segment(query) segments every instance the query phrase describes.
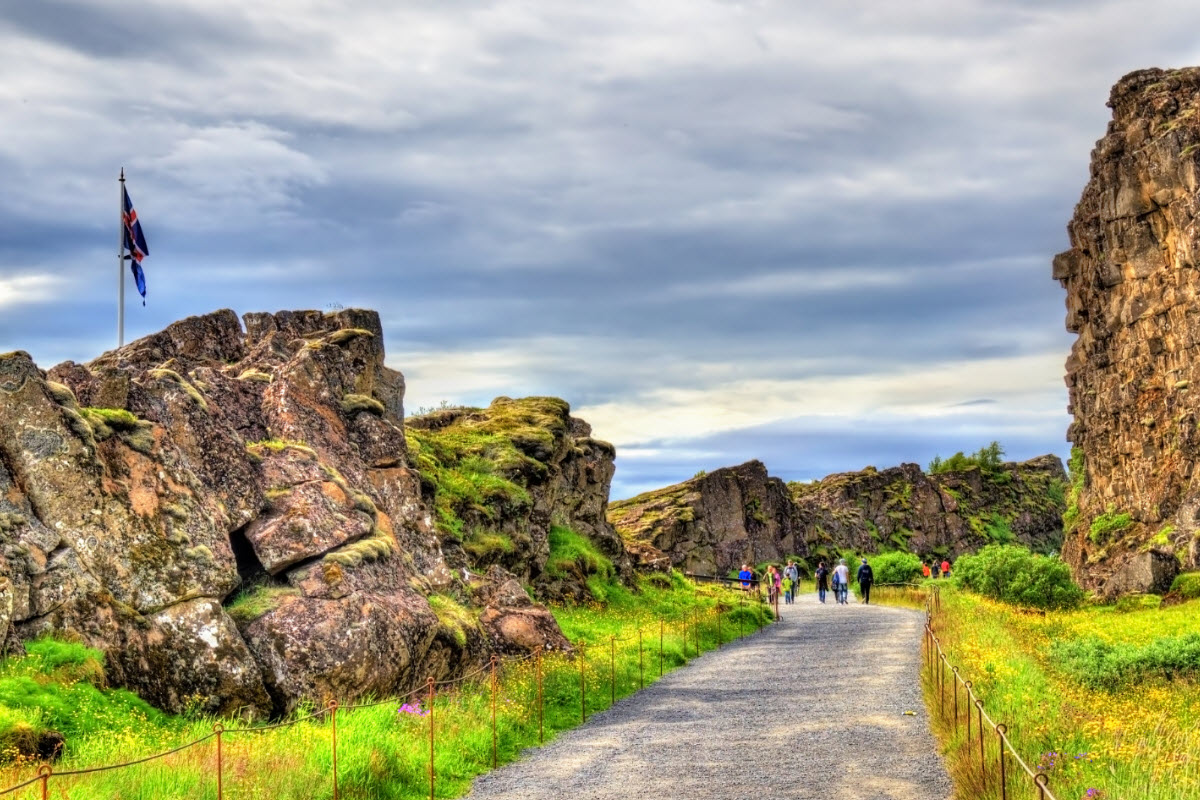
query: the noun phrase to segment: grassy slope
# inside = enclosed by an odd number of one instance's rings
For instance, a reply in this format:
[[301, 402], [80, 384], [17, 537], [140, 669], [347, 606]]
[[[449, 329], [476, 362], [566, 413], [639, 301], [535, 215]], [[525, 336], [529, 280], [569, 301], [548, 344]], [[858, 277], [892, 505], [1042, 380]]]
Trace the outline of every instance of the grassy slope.
[[[722, 604], [722, 639], [729, 642], [740, 629], [750, 634], [766, 619], [763, 609], [741, 605], [741, 596], [711, 587], [696, 587], [678, 575], [644, 580], [640, 595], [613, 583], [606, 588], [607, 603], [554, 609], [567, 635], [576, 643], [586, 642], [587, 714], [608, 708], [613, 693], [611, 644], [615, 638], [616, 697], [625, 696], [657, 678], [659, 620], [665, 620], [662, 666], [667, 672], [697, 655], [696, 630], [683, 624], [700, 618], [700, 651], [717, 646], [716, 608]], [[20, 705], [11, 692], [0, 696], [0, 721], [20, 716], [34, 725], [57, 727], [69, 736], [66, 753], [56, 770], [120, 762], [154, 753], [210, 733], [216, 719], [163, 716], [125, 692], [102, 692], [87, 681], [99, 679], [97, 654], [90, 650], [79, 666], [48, 668], [41, 656], [0, 661], [0, 693], [13, 679], [30, 677], [51, 697], [67, 699], [56, 704], [43, 699]], [[350, 798], [416, 798], [428, 796], [428, 717], [397, 712], [401, 699], [366, 709], [339, 712], [337, 732], [340, 796]], [[225, 797], [331, 798], [331, 730], [327, 720], [314, 720], [271, 731], [224, 735]], [[437, 795], [454, 797], [468, 790], [471, 779], [492, 766], [491, 693], [486, 681], [439, 694], [435, 702]], [[214, 742], [210, 740], [179, 754], [133, 768], [51, 781], [51, 796], [83, 800], [90, 798], [149, 798], [215, 797]], [[501, 764], [538, 742], [535, 662], [509, 662], [502, 671], [497, 702], [498, 754]], [[544, 727], [547, 740], [580, 722], [580, 679], [578, 661], [559, 655], [544, 662]], [[0, 769], [0, 784], [11, 785], [34, 774], [32, 759], [14, 759], [11, 751], [6, 765]], [[639, 667], [638, 629], [645, 634]], [[425, 705], [423, 694], [410, 700]], [[239, 725], [225, 719], [227, 729]]]
[[[1032, 766], [1041, 763], [1058, 798], [1096, 797], [1153, 800], [1200, 798], [1200, 699], [1195, 678], [1153, 678], [1129, 682], [1112, 691], [1089, 689], [1072, 677], [1065, 665], [1051, 658], [1051, 643], [1092, 635], [1114, 643], [1142, 644], [1162, 637], [1200, 632], [1200, 601], [1161, 610], [1129, 604], [1130, 612], [1110, 606], [1041, 615], [1020, 612], [1001, 604], [949, 588], [943, 588], [943, 613], [936, 629], [952, 665], [958, 666], [963, 677], [972, 680], [991, 717], [1008, 725], [1011, 739]], [[965, 749], [965, 734], [938, 722], [936, 689], [926, 695], [961, 796], [989, 798], [999, 795], [979, 784], [977, 748]]]

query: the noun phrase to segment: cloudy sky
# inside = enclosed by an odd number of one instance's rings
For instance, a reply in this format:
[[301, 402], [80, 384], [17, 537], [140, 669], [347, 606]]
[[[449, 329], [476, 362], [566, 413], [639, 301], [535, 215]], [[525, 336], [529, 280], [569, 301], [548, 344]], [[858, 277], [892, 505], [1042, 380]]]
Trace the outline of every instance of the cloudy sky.
[[407, 376], [409, 410], [442, 402], [485, 404], [496, 395], [560, 395], [620, 450], [614, 498], [684, 479], [699, 471], [759, 458], [784, 479], [808, 479], [869, 464], [882, 467], [1000, 441], [1013, 459], [1065, 450], [1063, 291], [1050, 277], [1050, 258], [1067, 247], [1065, 226], [1086, 179], [1090, 148], [1106, 127], [1108, 87], [1128, 70], [1200, 64], [1200, 7], [1192, 2], [910, 0], [570, 2], [346, 0], [12, 0], [0, 4], [0, 166], [10, 187], [0, 198], [0, 350], [27, 349], [44, 368], [64, 359], [89, 360], [115, 344], [117, 172], [123, 166], [149, 241], [147, 307], [129, 289], [127, 338], [144, 335], [182, 317], [228, 306], [238, 311], [366, 306], [382, 313], [390, 364]]

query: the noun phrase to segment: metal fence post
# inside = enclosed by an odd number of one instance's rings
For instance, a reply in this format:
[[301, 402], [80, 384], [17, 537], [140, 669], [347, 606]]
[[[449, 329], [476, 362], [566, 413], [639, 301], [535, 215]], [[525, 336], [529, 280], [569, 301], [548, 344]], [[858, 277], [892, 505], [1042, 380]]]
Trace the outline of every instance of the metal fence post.
[[581, 722], [586, 722], [586, 683], [585, 672], [586, 650], [586, 643], [580, 642], [580, 653], [579, 657], [580, 671], [581, 701]]
[[610, 635], [610, 684], [611, 688], [610, 701], [610, 705], [615, 704], [616, 695], [615, 660], [615, 635]]
[[491, 676], [491, 716], [493, 748], [493, 768], [498, 767], [497, 724], [497, 657], [494, 653], [491, 658], [490, 668]]
[[53, 772], [52, 767], [48, 764], [42, 764], [38, 769], [37, 774], [41, 782], [41, 792], [42, 800], [48, 800], [48, 781]]
[[1006, 727], [1002, 722], [996, 726], [996, 730], [998, 739], [998, 754], [1000, 778], [1001, 794], [1002, 800], [1007, 800], [1005, 757], [1005, 737]]
[[224, 729], [223, 725], [219, 722], [213, 724], [213, 731], [216, 737], [217, 787], [217, 800], [223, 800], [223, 764], [222, 741], [222, 736]]
[[956, 733], [958, 732], [960, 725], [958, 698], [958, 678], [959, 668], [956, 666], [952, 668], [953, 676], [952, 680], [954, 691], [954, 705], [955, 727]]
[[338, 800], [339, 794], [337, 767], [337, 714], [338, 704], [336, 700], [330, 700], [329, 707], [331, 718], [331, 736], [332, 770], [333, 796], [334, 800]]
[[434, 800], [435, 792], [435, 765], [434, 761], [435, 745], [435, 711], [434, 707], [435, 693], [435, 684], [433, 676], [427, 678], [428, 701], [429, 735], [430, 756], [429, 761], [430, 793], [430, 800]]
[[664, 629], [664, 620], [660, 619], [660, 636], [659, 659], [659, 677], [663, 677], [663, 651]]
[[717, 613], [717, 624], [718, 644], [718, 648], [723, 647], [722, 622], [722, 611], [718, 600]]
[[543, 686], [543, 670], [542, 663], [543, 649], [540, 644], [536, 649], [537, 690], [538, 698], [539, 740], [539, 744], [544, 743], [544, 709]]
[[985, 740], [983, 728], [983, 701], [977, 698], [975, 701], [975, 705], [978, 711], [978, 723], [980, 754], [980, 764], [982, 785], [986, 788], [987, 781], [986, 779], [987, 775], [985, 757]]
[[1044, 773], [1038, 773], [1035, 777], [1034, 781], [1038, 789], [1038, 794], [1039, 800], [1044, 800], [1046, 796], [1046, 791], [1049, 780], [1048, 776]]
[[643, 632], [640, 626], [638, 630], [639, 650], [639, 689], [644, 688], [644, 659], [643, 636]]

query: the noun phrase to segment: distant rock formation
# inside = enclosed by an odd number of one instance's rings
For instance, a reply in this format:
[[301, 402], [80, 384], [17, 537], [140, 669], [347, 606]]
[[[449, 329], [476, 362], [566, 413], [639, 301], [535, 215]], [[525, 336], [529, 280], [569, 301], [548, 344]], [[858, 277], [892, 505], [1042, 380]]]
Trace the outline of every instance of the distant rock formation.
[[811, 562], [847, 551], [870, 553], [891, 549], [909, 550], [924, 556], [955, 557], [993, 542], [1020, 542], [1038, 551], [1055, 551], [1060, 543], [1066, 474], [1059, 459], [1049, 454], [1023, 463], [1006, 463], [992, 473], [977, 468], [927, 475], [915, 464], [831, 475], [820, 481], [787, 484], [770, 476], [758, 460], [700, 475], [686, 482], [610, 504], [610, 518], [633, 551], [648, 553], [690, 573], [725, 575], [745, 562], [759, 563], [797, 556]]
[[[569, 568], [547, 571], [547, 528], [555, 523], [604, 551], [615, 568], [629, 574], [628, 556], [604, 516], [614, 450], [595, 440], [562, 400], [498, 400], [490, 409], [461, 411], [442, 426], [486, 427], [486, 442], [456, 430], [453, 440], [478, 449], [450, 454], [430, 431], [418, 431], [413, 455], [404, 428], [404, 377], [384, 365], [383, 333], [376, 312], [349, 310], [330, 314], [309, 311], [245, 315], [245, 332], [230, 310], [187, 319], [84, 365], [67, 362], [44, 374], [23, 351], [0, 355], [0, 631], [9, 647], [43, 633], [75, 636], [106, 651], [110, 679], [168, 710], [199, 707], [214, 713], [286, 711], [300, 702], [400, 692], [432, 676], [453, 677], [497, 652], [526, 652], [537, 646], [569, 648], [551, 613], [528, 597], [520, 581], [534, 581], [554, 597], [582, 595]], [[447, 528], [458, 489], [476, 479], [482, 499], [455, 519], [467, 528]], [[496, 552], [470, 547], [510, 531]]]
[[1066, 288], [1066, 328], [1078, 335], [1066, 366], [1072, 424], [1068, 432], [1080, 476], [1067, 516], [1068, 530], [1064, 554], [1083, 586], [1106, 595], [1166, 589], [1178, 568], [1200, 566], [1200, 418], [1200, 320], [1197, 316], [1200, 269], [1200, 67], [1180, 70], [1145, 69], [1125, 76], [1114, 86], [1108, 103], [1114, 116], [1092, 153], [1091, 176], [1068, 227], [1071, 249], [1054, 257], [1053, 276]]

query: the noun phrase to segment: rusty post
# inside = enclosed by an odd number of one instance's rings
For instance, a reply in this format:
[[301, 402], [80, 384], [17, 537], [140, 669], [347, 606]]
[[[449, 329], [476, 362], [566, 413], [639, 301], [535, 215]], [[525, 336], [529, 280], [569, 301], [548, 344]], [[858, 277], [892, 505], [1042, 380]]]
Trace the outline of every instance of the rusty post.
[[985, 739], [983, 729], [983, 719], [982, 700], [976, 698], [975, 705], [978, 711], [978, 727], [979, 735], [978, 739], [980, 748], [980, 759], [981, 781], [986, 790], [987, 776], [985, 758]]
[[223, 767], [222, 736], [224, 729], [223, 725], [219, 722], [213, 724], [213, 729], [216, 739], [216, 762], [217, 784], [217, 800], [223, 800]]
[[610, 685], [611, 689], [610, 700], [610, 705], [615, 703], [615, 685], [615, 635], [610, 635]]
[[971, 714], [970, 709], [973, 698], [973, 683], [969, 680], [964, 683], [966, 693], [965, 702], [967, 713], [967, 723], [966, 727], [967, 733], [968, 752], [972, 744], [972, 737]]
[[718, 605], [716, 610], [717, 618], [718, 649], [719, 648], [723, 647], [722, 622], [722, 611], [718, 600]]
[[953, 675], [952, 682], [954, 690], [954, 706], [955, 728], [957, 733], [960, 726], [959, 708], [958, 701], [958, 678], [959, 668], [956, 666], [952, 668]]
[[493, 768], [495, 769], [498, 765], [497, 726], [497, 658], [494, 653], [491, 658], [490, 666], [491, 680], [491, 714], [493, 749]]
[[429, 737], [430, 751], [429, 766], [430, 788], [430, 800], [434, 800], [435, 790], [435, 766], [434, 762], [435, 722], [434, 702], [435, 696], [435, 684], [433, 676], [427, 677], [428, 699]]
[[943, 720], [945, 715], [945, 700], [944, 696], [945, 678], [945, 672], [944, 668], [945, 656], [939, 652], [939, 659], [938, 663], [939, 669], [939, 709]]
[[744, 593], [741, 599], [741, 607], [743, 610], [743, 614], [739, 616], [739, 638], [744, 637], [745, 634], [744, 629], [744, 622], [746, 603]]
[[659, 660], [659, 676], [662, 677], [663, 673], [663, 648], [664, 626], [664, 621], [660, 618], [660, 637]]
[[1045, 800], [1046, 794], [1046, 790], [1049, 780], [1048, 775], [1039, 772], [1034, 778], [1035, 784], [1038, 789], [1038, 794], [1039, 800]]
[[585, 671], [586, 649], [586, 643], [581, 642], [579, 658], [580, 670], [581, 702], [581, 722], [586, 722], [586, 684]]
[[336, 718], [338, 705], [336, 700], [331, 700], [328, 707], [331, 715], [331, 737], [332, 771], [333, 795], [334, 800], [338, 800], [339, 794], [337, 767], [337, 727]]
[[1001, 796], [1001, 800], [1007, 800], [1005, 756], [1006, 756], [1004, 735], [1007, 729], [1003, 723], [996, 725], [996, 729], [998, 740], [998, 754], [1000, 778]]
[[53, 772], [52, 767], [48, 764], [42, 764], [38, 769], [37, 774], [41, 782], [41, 792], [42, 800], [48, 800], [48, 781]]
[[538, 698], [539, 740], [539, 744], [544, 743], [544, 723], [543, 674], [542, 659], [543, 649], [540, 644], [536, 649], [537, 690]]
[[639, 644], [639, 689], [644, 688], [644, 659], [643, 636], [643, 632], [640, 626], [638, 630]]

